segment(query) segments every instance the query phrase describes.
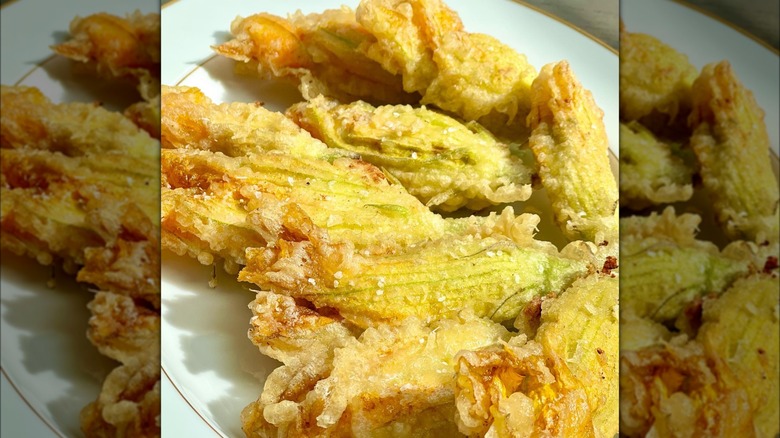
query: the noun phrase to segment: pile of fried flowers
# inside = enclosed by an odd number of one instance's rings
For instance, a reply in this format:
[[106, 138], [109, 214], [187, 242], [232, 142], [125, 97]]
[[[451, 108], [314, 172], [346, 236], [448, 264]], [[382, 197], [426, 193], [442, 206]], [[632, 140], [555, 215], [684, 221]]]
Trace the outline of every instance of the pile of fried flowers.
[[[365, 0], [354, 10], [346, 8], [284, 18], [262, 13], [233, 21], [233, 39], [214, 48], [217, 53], [236, 60], [238, 70], [296, 84], [305, 100], [280, 113], [267, 110], [259, 103], [214, 103], [197, 88], [162, 86], [162, 248], [207, 264], [219, 263], [255, 288], [249, 337], [262, 353], [283, 363], [267, 377], [262, 394], [240, 414], [248, 437], [305, 436], [612, 436], [617, 432], [618, 338], [618, 201], [601, 111], [565, 61], [546, 65], [538, 72], [520, 53], [488, 35], [466, 32], [457, 14], [438, 0]], [[534, 213], [515, 214], [515, 207], [542, 191], [565, 241], [560, 247], [534, 237], [542, 218]]]

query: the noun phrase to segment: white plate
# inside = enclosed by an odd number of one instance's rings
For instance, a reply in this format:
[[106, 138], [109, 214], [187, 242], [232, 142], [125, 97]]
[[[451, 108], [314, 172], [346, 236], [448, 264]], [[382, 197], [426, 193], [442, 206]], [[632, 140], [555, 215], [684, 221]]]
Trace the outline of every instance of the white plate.
[[[199, 415], [221, 436], [243, 437], [239, 416], [242, 409], [260, 395], [264, 378], [278, 363], [260, 354], [246, 337], [250, 314], [247, 305], [255, 295], [219, 269], [217, 289], [210, 289], [207, 284], [213, 270], [194, 261], [163, 252], [163, 315], [162, 366], [175, 388], [163, 393], [163, 433], [176, 431], [167, 427], [170, 409], [179, 408], [178, 390]], [[356, 6], [357, 0], [284, 1], [223, 1], [217, 9], [212, 0], [181, 0], [163, 8], [162, 19], [162, 84], [197, 86], [216, 102], [262, 100], [268, 108], [280, 110], [301, 99], [294, 87], [233, 75], [233, 61], [214, 57], [210, 47], [227, 40], [230, 22], [238, 15], [244, 16], [263, 11], [283, 15], [300, 9], [304, 12], [316, 12], [345, 3]], [[468, 31], [488, 33], [528, 55], [529, 61], [538, 68], [549, 62], [567, 59], [583, 84], [593, 91], [597, 102], [608, 114], [605, 119], [612, 149], [616, 152], [618, 129], [618, 59], [615, 53], [564, 24], [518, 3], [506, 0], [471, 1], [467, 0], [447, 0], [448, 4], [458, 11]]]
[[773, 151], [777, 154], [780, 143], [780, 130], [777, 125], [780, 118], [780, 59], [777, 53], [756, 40], [723, 22], [714, 19], [682, 4], [666, 1], [623, 0], [621, 4], [621, 17], [628, 31], [646, 33], [654, 36], [688, 56], [691, 63], [699, 69], [707, 64], [725, 59], [729, 61], [738, 77], [754, 93], [758, 104], [765, 110], [765, 118]]
[[[80, 436], [79, 415], [81, 409], [97, 397], [103, 378], [115, 365], [111, 360], [100, 355], [85, 337], [90, 314], [86, 306], [92, 295], [85, 288], [58, 271], [55, 288], [46, 287], [52, 270], [31, 260], [3, 252], [0, 264], [0, 326], [2, 333], [0, 364], [2, 368], [2, 436]], [[135, 92], [121, 93], [93, 78], [73, 74], [68, 61], [53, 57], [49, 46], [62, 41], [66, 36], [72, 17], [103, 11], [123, 15], [137, 9], [147, 13], [159, 10], [159, 2], [151, 0], [135, 0], [131, 2], [116, 0], [70, 0], [66, 2], [53, 2], [46, 0], [19, 0], [3, 7], [1, 14], [2, 49], [0, 53], [0, 81], [5, 85], [17, 84], [36, 86], [55, 102], [102, 100], [108, 108], [119, 109], [133, 101]]]

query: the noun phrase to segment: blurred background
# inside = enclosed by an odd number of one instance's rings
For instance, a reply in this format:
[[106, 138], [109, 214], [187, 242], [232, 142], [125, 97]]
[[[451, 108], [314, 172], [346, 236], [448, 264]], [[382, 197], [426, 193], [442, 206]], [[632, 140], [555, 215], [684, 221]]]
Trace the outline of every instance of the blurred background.
[[[759, 0], [748, 2], [737, 0], [689, 0], [681, 3], [686, 3], [731, 23], [749, 32], [776, 50], [780, 49], [780, 29], [777, 25], [780, 14], [780, 2], [773, 0]], [[618, 48], [618, 0], [525, 0], [524, 2], [568, 21], [614, 48]], [[0, 4], [4, 5], [19, 0], [0, 0]], [[178, 0], [163, 0], [162, 5]]]

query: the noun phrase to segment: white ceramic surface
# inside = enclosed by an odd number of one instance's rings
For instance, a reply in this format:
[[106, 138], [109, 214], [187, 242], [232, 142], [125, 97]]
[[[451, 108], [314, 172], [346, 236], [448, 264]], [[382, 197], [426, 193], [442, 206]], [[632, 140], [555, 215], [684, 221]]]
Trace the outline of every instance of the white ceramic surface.
[[[46, 287], [52, 269], [3, 251], [0, 266], [0, 325], [2, 336], [0, 363], [2, 367], [2, 435], [12, 437], [82, 436], [79, 425], [79, 413], [82, 407], [96, 398], [103, 378], [115, 365], [111, 360], [100, 355], [85, 337], [89, 312], [86, 305], [91, 298], [91, 293], [61, 272], [57, 271], [55, 288]], [[159, 3], [152, 0], [70, 0], [66, 2], [53, 2], [45, 0], [19, 0], [3, 6], [0, 13], [2, 49], [0, 53], [0, 82], [5, 85], [17, 84], [36, 86], [55, 102], [102, 100], [108, 108], [119, 109], [133, 101], [135, 92], [119, 93], [112, 87], [90, 77], [73, 73], [69, 61], [51, 56], [49, 46], [65, 39], [71, 18], [101, 11], [124, 15], [137, 9], [145, 13], [159, 10]]]
[[[255, 297], [247, 285], [238, 283], [219, 268], [217, 288], [207, 286], [213, 270], [194, 261], [163, 252], [163, 368], [173, 384], [163, 395], [163, 433], [174, 430], [167, 427], [172, 409], [181, 410], [179, 392], [214, 430], [209, 436], [216, 434], [232, 437], [242, 437], [239, 415], [243, 407], [260, 395], [263, 379], [279, 364], [259, 353], [245, 336], [251, 314], [246, 305]], [[180, 0], [163, 8], [162, 84], [197, 86], [216, 102], [262, 100], [267, 108], [281, 110], [301, 99], [295, 87], [233, 74], [233, 61], [214, 56], [210, 46], [227, 41], [230, 22], [238, 15], [244, 16], [261, 11], [284, 15], [299, 9], [307, 13], [339, 6], [342, 1], [223, 1], [217, 9], [211, 0]], [[562, 23], [515, 2], [504, 0], [475, 2], [467, 0], [447, 0], [448, 4], [458, 11], [468, 31], [488, 33], [526, 54], [537, 69], [550, 62], [567, 59], [584, 85], [593, 91], [596, 100], [607, 114], [605, 118], [612, 148], [617, 149], [618, 83], [618, 60], [615, 53]], [[354, 6], [358, 1], [343, 1]]]

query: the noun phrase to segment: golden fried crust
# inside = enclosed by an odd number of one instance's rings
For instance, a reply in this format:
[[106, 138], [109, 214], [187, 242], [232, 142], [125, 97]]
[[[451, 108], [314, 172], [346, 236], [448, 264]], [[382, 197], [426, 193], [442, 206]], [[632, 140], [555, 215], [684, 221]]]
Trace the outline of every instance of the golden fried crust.
[[154, 138], [160, 139], [161, 135], [161, 128], [160, 123], [161, 117], [160, 104], [160, 96], [158, 95], [148, 101], [144, 101], [138, 102], [126, 108], [123, 114], [134, 123]]
[[654, 212], [647, 216], [634, 216], [622, 218], [620, 222], [621, 236], [621, 255], [629, 256], [634, 253], [655, 245], [660, 241], [668, 241], [680, 246], [695, 246], [699, 248], [712, 248], [712, 243], [697, 240], [696, 237], [701, 219], [699, 215], [690, 213], [676, 214], [674, 206], [667, 206], [661, 214]]
[[233, 196], [235, 189], [222, 185], [212, 185], [206, 193], [196, 189], [177, 188], [173, 189], [163, 188], [161, 200], [163, 209], [161, 223], [163, 234], [162, 244], [164, 248], [170, 250], [179, 255], [185, 255], [195, 258], [204, 265], [212, 265], [216, 255], [224, 260], [226, 272], [237, 273], [240, 266], [245, 264], [244, 253], [247, 247], [265, 246], [267, 241], [262, 232], [252, 227], [246, 220], [248, 214], [243, 204]]
[[338, 315], [326, 316], [317, 311], [298, 303], [292, 298], [268, 292], [258, 292], [256, 298], [249, 306], [253, 313], [248, 334], [250, 340], [258, 347], [261, 352], [286, 364], [273, 372], [266, 380], [265, 388], [257, 403], [248, 406], [242, 415], [243, 422], [259, 427], [259, 424], [270, 425], [260, 418], [251, 418], [257, 415], [262, 416], [262, 404], [275, 403], [281, 400], [301, 402], [320, 380], [327, 378], [332, 369], [335, 349], [344, 347], [350, 340], [354, 341], [359, 332], [341, 321]]
[[0, 97], [3, 109], [0, 119], [0, 130], [3, 148], [26, 149], [39, 149], [62, 153], [69, 156], [97, 155], [108, 153], [116, 153], [129, 158], [148, 158], [156, 161], [159, 156], [159, 144], [122, 114], [112, 112], [94, 104], [74, 103], [53, 104], [36, 89], [22, 86], [16, 87], [0, 86]]
[[74, 19], [70, 26], [71, 40], [51, 47], [55, 53], [85, 64], [97, 70], [98, 75], [110, 78], [129, 79], [134, 82], [143, 100], [128, 107], [125, 111], [126, 117], [155, 138], [159, 138], [160, 50], [161, 30], [159, 14], [142, 14], [138, 11], [123, 18], [105, 13], [100, 13]]
[[[43, 151], [19, 149], [2, 149], [2, 228], [4, 235], [14, 237], [3, 241], [3, 246], [21, 254], [28, 254], [47, 265], [55, 258], [62, 260], [69, 271], [86, 262], [85, 250], [92, 247], [99, 248], [112, 246], [120, 236], [137, 240], [157, 239], [158, 231], [154, 231], [153, 220], [159, 210], [153, 199], [153, 179], [133, 172], [140, 169], [131, 169], [129, 174], [122, 175], [122, 171], [109, 164], [113, 157], [106, 156], [68, 157]], [[118, 155], [113, 164], [130, 163], [144, 165], [141, 160], [124, 160]]]
[[[347, 158], [337, 158], [331, 161], [282, 153], [261, 153], [238, 157], [227, 157], [218, 153], [167, 149], [163, 151], [162, 170], [166, 185], [163, 195], [164, 212], [163, 225], [166, 232], [176, 233], [178, 228], [190, 235], [178, 234], [179, 239], [190, 240], [192, 235], [203, 241], [211, 241], [214, 235], [209, 229], [241, 227], [248, 230], [245, 234], [272, 238], [285, 228], [280, 222], [282, 209], [269, 207], [290, 204], [310, 215], [316, 225], [329, 230], [336, 241], [352, 241], [359, 249], [376, 248], [389, 249], [422, 241], [430, 237], [444, 235], [454, 224], [433, 213], [400, 186], [389, 183], [379, 169], [365, 162]], [[238, 264], [243, 264], [243, 251], [222, 251], [236, 249], [233, 241], [225, 240], [225, 244], [211, 249], [211, 253], [223, 256]], [[278, 147], [283, 148], [285, 137], [279, 137]], [[187, 209], [173, 210], [173, 204]], [[394, 239], [386, 239], [387, 233], [393, 233]], [[169, 222], [169, 214], [174, 216], [175, 222]], [[202, 225], [192, 220], [199, 216]], [[187, 192], [198, 195], [189, 198]], [[200, 253], [194, 250], [187, 253]]]
[[525, 57], [489, 35], [464, 32], [460, 18], [440, 0], [373, 0], [361, 2], [356, 12], [357, 20], [376, 38], [376, 42], [363, 44], [360, 49], [390, 72], [403, 76], [404, 90], [422, 94], [421, 103], [434, 105], [468, 120], [487, 120], [494, 126], [506, 125], [525, 118], [530, 108], [530, 85], [537, 73]]
[[81, 413], [82, 430], [87, 437], [106, 438], [121, 436], [150, 438], [159, 437], [161, 433], [160, 404], [160, 370], [159, 361], [146, 363], [135, 361], [116, 368], [106, 377], [100, 394], [97, 400], [84, 408]]
[[[304, 68], [310, 64], [311, 60], [298, 38], [295, 26], [289, 20], [271, 14], [263, 13], [244, 18], [238, 18], [231, 23], [231, 32], [236, 37], [232, 40], [214, 48], [220, 54], [239, 61], [247, 62], [254, 59], [260, 63], [260, 67], [275, 75], [283, 75], [284, 69], [291, 69]], [[261, 44], [265, 41], [273, 41], [273, 44]]]
[[86, 223], [86, 214], [73, 199], [73, 191], [66, 187], [51, 187], [43, 194], [34, 189], [12, 188], [2, 190], [2, 229], [3, 237], [2, 246], [18, 254], [35, 258], [40, 264], [49, 265], [55, 261], [62, 262], [66, 272], [75, 272], [84, 262], [84, 250], [89, 247], [99, 247], [105, 243], [99, 233]]
[[120, 239], [112, 247], [96, 247], [88, 248], [85, 252], [85, 265], [78, 273], [76, 280], [93, 284], [101, 290], [110, 291], [147, 302], [155, 309], [159, 309], [161, 300], [160, 291], [159, 268], [160, 270], [159, 238], [139, 242]]
[[620, 204], [637, 210], [656, 205], [689, 200], [693, 194], [692, 178], [696, 169], [685, 161], [682, 151], [671, 144], [657, 139], [652, 132], [637, 122], [631, 122], [626, 124], [620, 123]]
[[298, 304], [293, 298], [269, 292], [258, 292], [255, 299], [249, 306], [253, 314], [248, 335], [251, 341], [265, 354], [288, 365], [297, 365], [309, 362], [325, 361], [328, 356], [332, 356], [333, 349], [343, 346], [349, 338], [353, 338], [355, 330], [343, 322], [338, 315], [326, 316], [311, 308]]
[[693, 87], [693, 109], [689, 121], [693, 131], [691, 145], [701, 165], [702, 183], [712, 198], [718, 221], [726, 233], [733, 238], [742, 237], [759, 242], [777, 242], [780, 236], [779, 213], [780, 188], [771, 168], [769, 157], [769, 140], [764, 120], [764, 112], [758, 106], [752, 93], [741, 84], [727, 61], [706, 65]]
[[529, 64], [526, 57], [489, 35], [463, 32], [451, 32], [444, 35], [441, 44], [434, 53], [433, 58], [438, 68], [438, 74], [425, 91], [421, 103], [435, 105], [444, 110], [457, 114], [467, 120], [478, 120], [493, 115], [502, 115], [506, 123], [518, 120], [522, 121], [529, 111], [531, 106], [530, 87], [536, 75], [536, 69]]
[[22, 145], [34, 145], [49, 141], [41, 146], [42, 149], [49, 149], [51, 142], [47, 134], [46, 119], [40, 116], [52, 110], [54, 106], [37, 88], [29, 87], [13, 87], [2, 85], [0, 89], [0, 96], [3, 110], [0, 119], [0, 145], [4, 148], [20, 147]]
[[736, 379], [746, 390], [754, 414], [757, 436], [768, 437], [777, 435], [780, 430], [780, 399], [776, 396], [780, 390], [780, 367], [778, 359], [778, 350], [780, 343], [780, 333], [778, 309], [780, 305], [780, 281], [775, 269], [775, 274], [758, 274], [738, 281], [726, 292], [717, 299], [705, 301], [702, 318], [703, 323], [697, 337], [704, 345], [706, 351], [715, 357], [722, 358], [734, 374]]
[[86, 335], [102, 354], [125, 364], [135, 361], [154, 363], [159, 363], [160, 349], [160, 313], [138, 305], [130, 297], [109, 292], [98, 292], [95, 297], [87, 306], [93, 314], [89, 321], [89, 329]]
[[[31, 149], [2, 149], [2, 214], [3, 246], [17, 253], [30, 255], [46, 265], [56, 259], [61, 260], [69, 273], [85, 264], [79, 279], [119, 293], [124, 293], [159, 304], [159, 283], [153, 280], [158, 275], [159, 261], [155, 253], [160, 231], [154, 224], [159, 208], [154, 195], [155, 177], [150, 175], [150, 162], [118, 154], [90, 155], [69, 157], [56, 153]], [[140, 245], [151, 245], [140, 256], [122, 261], [116, 256], [130, 254], [116, 243], [120, 240], [131, 241]]]
[[621, 354], [620, 377], [620, 433], [632, 437], [646, 436], [650, 432], [663, 436], [715, 436], [719, 437], [742, 436], [750, 437], [755, 436], [752, 413], [748, 395], [722, 360], [707, 356], [700, 343], [693, 341], [686, 343], [680, 339], [672, 343]]
[[[382, 326], [366, 330], [358, 339], [349, 339], [344, 347], [335, 350], [332, 368], [328, 376], [294, 399], [270, 398], [263, 396], [245, 409], [242, 418], [247, 436], [391, 436], [432, 437], [442, 433], [452, 437], [453, 391], [449, 384], [454, 376], [454, 357], [459, 350], [479, 348], [508, 338], [508, 333], [503, 326], [480, 319], [468, 317], [458, 320], [445, 320], [429, 327], [414, 319], [409, 319], [397, 326]], [[287, 381], [269, 377], [264, 391], [282, 395], [276, 385], [287, 385]]]
[[618, 384], [617, 305], [617, 278], [607, 274], [596, 274], [577, 281], [561, 295], [543, 297], [537, 305], [536, 312], [525, 312], [519, 316], [515, 326], [538, 326], [534, 340], [526, 342], [527, 335], [517, 335], [506, 344], [460, 353], [457, 366], [456, 397], [459, 415], [456, 419], [461, 432], [473, 436], [491, 436], [508, 437], [533, 431], [540, 436], [611, 436], [617, 433], [618, 421], [617, 388]]
[[142, 68], [151, 69], [160, 62], [159, 39], [160, 29], [158, 13], [143, 15], [138, 11], [123, 18], [105, 13], [94, 14], [86, 17], [77, 17], [70, 24], [71, 40], [53, 47], [54, 52], [83, 62], [94, 61], [113, 72], [118, 72], [124, 69]]
[[596, 105], [590, 92], [582, 87], [566, 61], [544, 66], [539, 76], [534, 80], [532, 88], [532, 110], [528, 118], [528, 124], [533, 130], [529, 142], [540, 167], [539, 174], [550, 198], [557, 223], [571, 240], [582, 238], [597, 243], [606, 240], [614, 245], [617, 241], [618, 219], [618, 200], [617, 185], [610, 169], [608, 158], [608, 142], [603, 120], [603, 111]]
[[620, 118], [626, 121], [638, 120], [655, 112], [665, 116], [667, 123], [685, 119], [690, 104], [690, 88], [697, 75], [697, 69], [689, 62], [687, 57], [654, 37], [646, 34], [626, 32], [621, 23], [620, 44]]
[[509, 146], [497, 141], [495, 137], [476, 122], [464, 124], [456, 119], [424, 108], [396, 105], [374, 107], [364, 102], [342, 105], [320, 96], [307, 102], [297, 104], [287, 110], [287, 115], [299, 125], [332, 148], [342, 149], [356, 153], [364, 160], [379, 167], [392, 178], [396, 179], [413, 195], [432, 209], [443, 211], [454, 211], [462, 207], [479, 210], [490, 205], [526, 200], [531, 196], [531, 177], [533, 172]]
[[268, 110], [255, 103], [237, 103], [215, 104], [197, 88], [164, 86], [162, 92], [162, 144], [164, 148], [197, 149], [219, 152], [232, 157], [237, 157], [265, 151], [279, 151], [298, 156], [320, 157], [326, 153], [326, 145], [314, 139], [282, 114]]
[[458, 354], [456, 369], [456, 404], [459, 414], [456, 418], [460, 432], [472, 436], [489, 436], [506, 437], [521, 436], [533, 430], [531, 436], [571, 437], [595, 437], [595, 431], [586, 392], [569, 371], [563, 360], [558, 356], [549, 356], [536, 341], [525, 342], [525, 335], [513, 337], [508, 343], [470, 351], [463, 351]]
[[253, 282], [262, 288], [309, 301], [319, 308], [335, 308], [347, 320], [361, 327], [373, 326], [379, 323], [395, 323], [408, 316], [415, 316], [426, 321], [451, 317], [464, 308], [470, 308], [477, 316], [490, 318], [498, 322], [515, 318], [523, 304], [543, 293], [563, 290], [577, 278], [586, 274], [592, 268], [585, 262], [564, 257], [550, 244], [529, 239], [525, 246], [504, 237], [453, 236], [401, 249], [392, 254], [358, 252], [350, 243], [331, 242], [326, 231], [314, 226], [302, 210], [291, 208], [284, 226], [287, 231], [272, 247], [246, 249], [247, 265], [239, 274], [239, 280]]
[[437, 67], [433, 59], [434, 52], [441, 45], [443, 36], [448, 32], [462, 30], [463, 26], [458, 15], [440, 0], [415, 0], [411, 1], [391, 0], [362, 1], [356, 11], [357, 20], [376, 40], [366, 42], [360, 49], [366, 52], [368, 56], [381, 64], [384, 69], [395, 74], [400, 74], [403, 79], [404, 90], [424, 93], [437, 74]]
[[159, 86], [151, 86], [153, 81], [159, 80], [160, 56], [160, 14], [151, 14], [143, 15], [138, 11], [124, 18], [105, 13], [94, 14], [86, 17], [77, 17], [70, 24], [71, 39], [65, 42], [51, 47], [54, 52], [79, 62], [92, 63], [96, 66], [99, 73], [111, 77], [132, 77], [139, 80], [139, 89], [145, 99], [150, 99], [159, 93]]
[[3, 138], [1, 200], [2, 247], [34, 257], [41, 263], [61, 262], [67, 272], [78, 272], [76, 279], [103, 289], [89, 305], [92, 315], [88, 337], [102, 353], [124, 363], [105, 378], [99, 399], [82, 410], [82, 428], [86, 436], [104, 437], [125, 436], [159, 437], [159, 351], [160, 319], [159, 248], [160, 232], [158, 222], [160, 207], [157, 201], [159, 144], [121, 114], [112, 113], [94, 105], [76, 103], [52, 104], [35, 89], [3, 86], [2, 91], [3, 112], [0, 121]]
[[697, 228], [702, 218], [693, 214], [676, 215], [673, 207], [667, 207], [662, 214], [654, 213], [646, 217], [633, 217], [621, 219], [621, 257], [623, 270], [621, 280], [624, 313], [633, 317], [648, 318], [658, 322], [669, 322], [675, 319], [685, 307], [706, 293], [722, 293], [737, 279], [753, 270], [760, 269], [759, 265], [764, 263], [758, 255], [749, 257], [737, 247], [721, 251], [711, 242], [696, 239]]
[[618, 431], [618, 281], [618, 276], [611, 274], [596, 274], [577, 281], [557, 298], [549, 299], [542, 302], [541, 321], [535, 340], [541, 344], [546, 354], [554, 354], [561, 357], [575, 378], [579, 380], [587, 395], [594, 426], [603, 437], [613, 437]]
[[355, 49], [365, 43], [369, 43], [374, 38], [355, 21], [355, 14], [349, 7], [335, 10], [328, 10], [321, 14], [304, 15], [300, 13], [293, 14], [287, 19], [264, 13], [234, 20], [230, 27], [235, 39], [214, 48], [217, 53], [244, 63], [254, 63], [262, 77], [275, 77], [288, 79], [299, 84], [299, 89], [305, 98], [313, 98], [320, 94], [346, 101], [361, 99], [379, 103], [412, 102], [418, 100], [417, 96], [404, 92], [400, 77], [383, 70], [379, 65]]

